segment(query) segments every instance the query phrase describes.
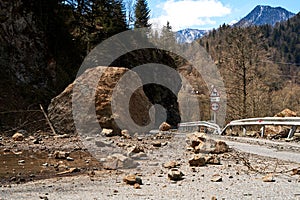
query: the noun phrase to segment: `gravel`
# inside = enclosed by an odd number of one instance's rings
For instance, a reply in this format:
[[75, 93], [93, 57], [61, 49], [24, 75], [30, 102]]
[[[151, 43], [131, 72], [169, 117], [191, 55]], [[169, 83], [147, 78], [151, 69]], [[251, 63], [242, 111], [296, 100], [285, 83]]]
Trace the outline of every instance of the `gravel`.
[[[300, 152], [286, 152], [286, 155], [281, 154], [280, 157], [273, 156], [279, 152], [263, 145], [257, 145], [235, 142], [225, 141], [233, 148], [231, 152], [220, 155], [221, 165], [209, 165], [201, 167], [189, 167], [188, 160], [192, 154], [186, 150], [185, 134], [176, 134], [174, 138], [170, 139], [166, 146], [159, 147], [155, 150], [148, 150], [146, 153], [149, 159], [138, 160], [140, 166], [134, 169], [109, 171], [105, 170], [101, 171], [95, 171], [92, 175], [88, 174], [71, 177], [55, 178], [21, 184], [3, 185], [0, 189], [0, 199], [85, 199], [102, 199], [181, 199], [210, 199], [214, 198], [219, 199], [300, 199], [300, 179], [299, 175], [291, 176], [291, 169], [300, 168], [300, 163], [298, 159], [300, 156]], [[180, 164], [179, 169], [184, 175], [183, 180], [177, 181], [170, 180], [167, 175], [169, 169], [163, 167], [163, 163], [174, 160]], [[142, 180], [141, 189], [137, 189], [123, 182], [123, 177], [129, 174], [137, 174]], [[274, 175], [274, 182], [263, 182], [263, 177], [271, 173]], [[219, 182], [212, 182], [211, 180], [217, 174], [223, 179]], [[289, 155], [297, 158], [296, 160], [284, 159]], [[262, 149], [268, 149], [273, 151], [271, 152], [263, 153]], [[252, 150], [247, 152], [247, 148]]]

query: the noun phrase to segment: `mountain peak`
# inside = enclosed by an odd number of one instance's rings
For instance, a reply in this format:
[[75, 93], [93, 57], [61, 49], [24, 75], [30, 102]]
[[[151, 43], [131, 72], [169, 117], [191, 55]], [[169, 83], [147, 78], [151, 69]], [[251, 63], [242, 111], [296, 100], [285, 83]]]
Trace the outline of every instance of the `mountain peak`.
[[245, 27], [249, 26], [258, 25], [263, 25], [268, 24], [273, 26], [278, 22], [285, 21], [294, 16], [295, 14], [291, 12], [290, 12], [285, 9], [281, 7], [273, 7], [266, 5], [258, 5], [245, 17], [235, 24], [235, 26]]
[[201, 30], [195, 29], [187, 28], [176, 32], [176, 39], [178, 43], [190, 43], [197, 39], [201, 38], [202, 37], [209, 32], [205, 30]]

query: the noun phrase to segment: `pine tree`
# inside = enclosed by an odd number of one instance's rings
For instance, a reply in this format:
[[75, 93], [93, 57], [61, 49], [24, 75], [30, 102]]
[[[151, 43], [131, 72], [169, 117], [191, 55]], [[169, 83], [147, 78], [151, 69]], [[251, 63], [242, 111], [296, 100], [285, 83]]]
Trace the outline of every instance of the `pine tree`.
[[146, 0], [138, 0], [135, 7], [135, 19], [134, 28], [150, 28], [151, 26], [150, 22], [149, 24], [150, 15], [150, 11], [148, 7], [147, 2]]

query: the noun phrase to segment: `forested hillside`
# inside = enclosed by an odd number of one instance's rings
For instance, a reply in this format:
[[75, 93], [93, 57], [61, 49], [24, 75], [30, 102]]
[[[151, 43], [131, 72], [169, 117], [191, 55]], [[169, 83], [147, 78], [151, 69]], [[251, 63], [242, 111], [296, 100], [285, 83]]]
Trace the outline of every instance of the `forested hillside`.
[[276, 24], [274, 28], [268, 25], [262, 26], [253, 26], [245, 28], [236, 27], [232, 27], [225, 25], [216, 30], [212, 30], [209, 35], [201, 39], [200, 43], [210, 54], [220, 70], [226, 86], [228, 102], [227, 120], [249, 117], [272, 116], [277, 112], [285, 108], [289, 108], [296, 111], [300, 111], [299, 100], [300, 96], [299, 93], [300, 89], [298, 80], [300, 60], [299, 59], [299, 40], [300, 16], [299, 14], [285, 22]]
[[[11, 126], [24, 127], [37, 115], [27, 113], [39, 109], [39, 104], [47, 107], [52, 98], [59, 94], [69, 84], [75, 79], [77, 71], [86, 55], [100, 42], [116, 34], [130, 29], [141, 28], [147, 28], [151, 33], [150, 11], [145, 0], [129, 1], [115, 0], [100, 1], [96, 0], [5, 0], [0, 2], [0, 77], [0, 115], [0, 127], [5, 129], [9, 122], [13, 122]], [[285, 22], [270, 26], [232, 27], [225, 24], [215, 31], [215, 29], [199, 41], [211, 56], [219, 68], [225, 83], [228, 101], [227, 120], [249, 117], [270, 116], [285, 108], [300, 111], [300, 82], [298, 78], [300, 66], [300, 13]], [[168, 52], [152, 49], [147, 49], [127, 54], [117, 59], [112, 65], [130, 68], [142, 64], [153, 62], [161, 63], [177, 69], [186, 62], [181, 58]], [[168, 22], [160, 34], [156, 32], [150, 37], [159, 38], [158, 42], [165, 43], [176, 39], [171, 26]], [[161, 102], [155, 101], [156, 92], [164, 96], [170, 96], [170, 90], [166, 95], [162, 94], [165, 88], [144, 86], [145, 92], [152, 103], [167, 105], [167, 98]], [[209, 116], [208, 109], [204, 115]]]

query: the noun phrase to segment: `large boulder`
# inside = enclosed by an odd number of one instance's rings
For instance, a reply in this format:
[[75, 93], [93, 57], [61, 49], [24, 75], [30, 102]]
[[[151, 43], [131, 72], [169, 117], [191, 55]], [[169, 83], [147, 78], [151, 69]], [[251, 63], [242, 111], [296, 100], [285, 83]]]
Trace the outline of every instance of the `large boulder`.
[[[73, 134], [79, 130], [75, 128], [72, 106], [72, 102], [76, 102], [77, 110], [81, 109], [80, 104], [84, 104], [87, 102], [91, 102], [89, 108], [82, 108], [82, 111], [78, 114], [79, 118], [76, 122], [80, 124], [83, 132], [96, 133], [100, 133], [100, 130], [94, 130], [96, 126], [91, 126], [90, 123], [98, 123], [103, 128], [112, 129], [114, 134], [120, 134], [121, 130], [116, 123], [115, 119], [119, 117], [129, 117], [127, 116], [122, 116], [122, 112], [117, 115], [112, 113], [112, 96], [119, 79], [129, 70], [125, 68], [109, 67], [96, 67], [87, 70], [71, 84], [59, 95], [52, 99], [51, 103], [48, 108], [48, 116], [58, 134], [64, 134], [66, 133]], [[130, 98], [129, 107], [129, 112], [133, 121], [139, 126], [145, 126], [150, 122], [149, 111], [152, 104], [148, 101], [148, 99], [144, 93], [142, 87], [136, 89]], [[80, 83], [82, 90], [78, 90], [76, 84]], [[122, 95], [127, 95], [126, 88], [125, 88]], [[91, 85], [96, 85], [97, 88], [89, 88]], [[95, 94], [95, 96], [89, 95], [90, 93]], [[93, 89], [97, 90], [93, 93]], [[126, 128], [130, 131], [130, 127]], [[129, 91], [128, 95], [131, 95]]]
[[297, 113], [289, 109], [284, 109], [284, 110], [276, 114], [275, 117], [297, 117]]

